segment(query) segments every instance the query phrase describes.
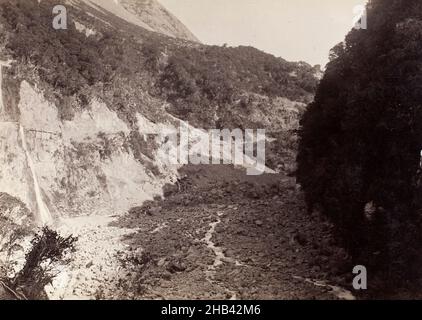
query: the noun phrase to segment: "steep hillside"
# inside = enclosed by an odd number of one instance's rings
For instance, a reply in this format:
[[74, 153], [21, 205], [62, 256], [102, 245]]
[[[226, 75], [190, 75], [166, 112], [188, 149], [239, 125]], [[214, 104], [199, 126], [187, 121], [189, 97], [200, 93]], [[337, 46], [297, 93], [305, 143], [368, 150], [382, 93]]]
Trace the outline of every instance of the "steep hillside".
[[81, 1], [82, 1], [87, 5], [106, 14], [112, 14], [130, 23], [148, 30], [163, 34], [175, 38], [196, 42], [198, 42], [198, 40], [180, 21], [163, 7], [160, 3], [155, 0], [80, 0], [71, 0], [68, 4], [79, 6]]
[[[130, 23], [141, 27], [151, 31], [155, 31], [151, 27], [146, 24], [140, 17], [130, 12], [123, 7], [118, 0], [81, 0], [86, 4], [98, 10], [107, 14], [112, 14]], [[71, 3], [73, 5], [78, 5], [79, 0]]]
[[402, 286], [411, 286], [418, 290], [421, 277], [421, 263], [420, 248], [422, 243], [421, 232], [421, 183], [422, 115], [421, 96], [422, 36], [422, 6], [420, 1], [414, 0], [405, 1], [395, 0], [390, 1], [372, 0], [368, 5], [368, 18], [372, 26], [366, 30], [353, 30], [347, 36], [345, 42], [339, 44], [331, 51], [331, 59], [317, 92], [315, 102], [310, 105], [302, 121], [301, 142], [298, 160], [298, 178], [305, 191], [309, 208], [318, 208], [335, 222], [346, 245], [356, 262], [364, 264], [373, 275], [379, 277], [383, 286], [393, 291]]
[[175, 16], [168, 11], [156, 0], [120, 0], [121, 5], [129, 11], [135, 14], [151, 28], [155, 31], [172, 37], [197, 42], [198, 40], [187, 27], [182, 24]]
[[[111, 279], [107, 292], [111, 295], [118, 279], [114, 277], [119, 267], [117, 253], [126, 249], [119, 239], [131, 230], [108, 226], [116, 217], [164, 195], [164, 186], [177, 183], [179, 166], [166, 164], [161, 150], [169, 147], [168, 142], [155, 134], [184, 123], [194, 135], [192, 145], [210, 128], [267, 128], [268, 139], [275, 138], [270, 144], [284, 143], [287, 152], [281, 157], [267, 157], [272, 168], [291, 167], [296, 146], [295, 131], [298, 127], [298, 118], [312, 97], [318, 82], [318, 69], [303, 63], [292, 63], [249, 47], [230, 48], [209, 46], [158, 33], [129, 2], [105, 2], [73, 0], [68, 2], [69, 25], [67, 30], [53, 30], [51, 9], [57, 4], [51, 0], [0, 0], [0, 56], [2, 60], [0, 118], [0, 191], [22, 201], [33, 214], [38, 225], [50, 224], [64, 232], [79, 235], [77, 259], [72, 270], [64, 270], [54, 287], [47, 291], [51, 297], [74, 297], [69, 288], [76, 287], [88, 278], [96, 283], [87, 291], [75, 293], [79, 297], [95, 297], [106, 277]], [[161, 12], [155, 21], [162, 21]]]
[[67, 3], [74, 6], [80, 6], [82, 2], [89, 6], [106, 14], [112, 14], [130, 23], [148, 30], [163, 34], [172, 37], [189, 41], [198, 42], [198, 39], [174, 16], [163, 7], [160, 3], [155, 0], [71, 0]]
[[[318, 81], [317, 77], [318, 69], [303, 63], [291, 63], [249, 47], [227, 48], [196, 44], [165, 37], [130, 23], [123, 19], [82, 2], [71, 1], [75, 5], [69, 10], [71, 17], [69, 29], [64, 31], [51, 30], [51, 2], [45, 0], [39, 4], [31, 1], [10, 3], [4, 2], [3, 18], [7, 36], [6, 52], [17, 61], [25, 76], [38, 84], [48, 99], [55, 102], [59, 110], [59, 118], [71, 120], [76, 105], [83, 109], [93, 97], [104, 101], [110, 109], [116, 111], [121, 119], [131, 126], [136, 122], [136, 112], [140, 112], [150, 120], [161, 119], [167, 112], [196, 126], [204, 128], [265, 128], [270, 133], [297, 129], [297, 110], [303, 110], [303, 104], [311, 100]], [[279, 110], [278, 115], [274, 120], [274, 109]], [[33, 20], [41, 21], [36, 25], [30, 24]], [[28, 62], [37, 68], [28, 68]], [[87, 37], [87, 30], [93, 33]], [[31, 33], [26, 30], [30, 25]], [[78, 29], [72, 22], [77, 23]]]

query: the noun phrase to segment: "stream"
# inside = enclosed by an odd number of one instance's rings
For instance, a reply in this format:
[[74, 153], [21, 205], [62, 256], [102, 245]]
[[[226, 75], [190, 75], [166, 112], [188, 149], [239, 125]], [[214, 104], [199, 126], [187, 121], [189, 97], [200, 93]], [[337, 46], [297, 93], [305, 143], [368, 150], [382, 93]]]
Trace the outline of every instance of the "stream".
[[[212, 250], [215, 256], [213, 264], [209, 266], [208, 270], [206, 272], [207, 279], [210, 283], [214, 283], [215, 275], [218, 267], [222, 265], [224, 261], [231, 262], [237, 266], [241, 266], [240, 262], [234, 261], [230, 261], [233, 259], [228, 259], [224, 254], [223, 249], [215, 244], [212, 240], [216, 230], [216, 227], [222, 222], [220, 217], [224, 214], [220, 213], [218, 218], [216, 221], [209, 224], [210, 228], [207, 232], [203, 240], [207, 245], [208, 248]], [[224, 288], [231, 296], [230, 300], [237, 300], [237, 296], [235, 292], [228, 289]]]
[[39, 184], [38, 179], [36, 175], [35, 166], [29, 151], [26, 141], [25, 133], [25, 129], [20, 124], [19, 128], [19, 132], [22, 144], [23, 149], [24, 149], [27, 160], [28, 165], [30, 169], [33, 181], [36, 200], [38, 211], [40, 222], [43, 225], [49, 225], [52, 221], [52, 217], [50, 212], [48, 208], [44, 202], [42, 198], [42, 193]]

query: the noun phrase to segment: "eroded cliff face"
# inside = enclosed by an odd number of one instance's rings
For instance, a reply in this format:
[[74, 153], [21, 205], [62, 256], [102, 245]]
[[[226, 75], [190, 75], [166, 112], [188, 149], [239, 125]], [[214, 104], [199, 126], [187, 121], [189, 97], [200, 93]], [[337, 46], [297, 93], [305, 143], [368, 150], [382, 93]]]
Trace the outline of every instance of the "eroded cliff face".
[[43, 94], [24, 80], [20, 86], [18, 107], [14, 114], [4, 112], [0, 121], [0, 150], [0, 191], [22, 200], [32, 212], [36, 212], [38, 221], [43, 224], [49, 223], [58, 217], [80, 215], [111, 215], [120, 213], [162, 194], [162, 186], [174, 180], [176, 170], [159, 171], [154, 173], [136, 159], [130, 143], [131, 129], [112, 111], [103, 103], [95, 100], [90, 103], [89, 107], [76, 113], [72, 121], [60, 121], [56, 106], [44, 99]]
[[[74, 235], [79, 237], [77, 251], [71, 265], [58, 270], [58, 277], [45, 291], [51, 299], [84, 298], [94, 298], [99, 290], [106, 290], [111, 297], [117, 285], [119, 262], [116, 258], [119, 252], [126, 250], [120, 239], [128, 231], [108, 225], [116, 218], [132, 208], [163, 194], [163, 185], [174, 182], [177, 176], [177, 166], [168, 166], [158, 158], [159, 141], [149, 139], [144, 131], [146, 126], [158, 126], [141, 115], [137, 115], [138, 122], [130, 126], [122, 120], [102, 102], [94, 99], [87, 107], [75, 111], [72, 120], [61, 120], [57, 106], [44, 98], [44, 93], [24, 80], [19, 82], [4, 75], [1, 84], [2, 92], [0, 122], [0, 268], [5, 265], [12, 270], [0, 270], [2, 274], [12, 276], [22, 265], [32, 235], [43, 225], [48, 225], [66, 235]], [[8, 245], [11, 239], [20, 248], [9, 253]], [[134, 130], [144, 142], [133, 143]], [[96, 265], [90, 269], [85, 267], [90, 263]], [[13, 264], [5, 263], [13, 259]], [[15, 239], [20, 234], [21, 238]]]
[[[42, 92], [24, 80], [19, 87], [19, 97], [17, 106], [11, 106], [7, 96], [11, 90], [5, 88], [3, 113], [0, 119], [0, 169], [0, 191], [20, 199], [36, 215], [38, 224], [50, 224], [63, 217], [76, 216], [106, 216], [122, 214], [131, 208], [141, 205], [147, 200], [151, 200], [156, 196], [163, 196], [163, 185], [174, 183], [177, 178], [177, 171], [181, 165], [169, 162], [168, 155], [177, 153], [182, 146], [190, 155], [210, 150], [215, 155], [219, 149], [208, 150], [210, 137], [207, 131], [195, 128], [169, 114], [164, 114], [155, 122], [138, 113], [136, 117], [136, 123], [129, 125], [121, 119], [102, 102], [97, 100], [92, 100], [87, 108], [75, 112], [72, 120], [60, 120], [58, 109], [55, 105], [44, 98]], [[177, 128], [182, 124], [189, 134], [188, 145], [181, 141], [174, 145], [159, 134]], [[236, 157], [241, 157], [243, 148], [236, 149], [234, 144], [228, 148], [227, 142], [223, 141], [216, 146], [222, 150], [222, 159], [228, 163], [232, 160], [232, 154], [223, 151], [232, 149]], [[253, 160], [245, 157], [245, 165], [253, 165]]]

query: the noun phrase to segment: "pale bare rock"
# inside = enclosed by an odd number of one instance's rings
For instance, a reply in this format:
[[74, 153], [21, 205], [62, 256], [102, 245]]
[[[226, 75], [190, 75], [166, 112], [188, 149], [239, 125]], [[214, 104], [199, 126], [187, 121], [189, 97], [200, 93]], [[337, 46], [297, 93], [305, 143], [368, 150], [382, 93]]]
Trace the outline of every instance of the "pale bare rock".
[[81, 0], [90, 6], [91, 6], [102, 11], [110, 13], [130, 23], [141, 27], [145, 29], [166, 35], [172, 37], [195, 42], [199, 42], [189, 29], [184, 25], [162, 5], [158, 1], [154, 0]]
[[178, 19], [156, 0], [121, 0], [120, 2], [123, 7], [137, 16], [155, 31], [172, 37], [191, 41], [195, 42], [199, 42], [195, 35]]

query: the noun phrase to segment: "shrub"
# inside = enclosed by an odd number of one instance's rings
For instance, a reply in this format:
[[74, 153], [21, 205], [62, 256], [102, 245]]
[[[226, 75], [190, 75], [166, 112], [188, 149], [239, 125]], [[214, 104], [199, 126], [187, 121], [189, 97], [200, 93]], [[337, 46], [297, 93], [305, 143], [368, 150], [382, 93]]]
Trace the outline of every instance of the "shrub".
[[68, 264], [70, 261], [66, 254], [75, 250], [75, 243], [78, 239], [71, 236], [64, 238], [55, 231], [45, 226], [41, 232], [35, 236], [31, 242], [32, 247], [25, 257], [25, 263], [21, 271], [13, 279], [9, 281], [10, 286], [14, 291], [22, 293], [28, 299], [38, 299], [43, 297], [44, 291], [44, 287], [50, 283], [56, 275], [55, 270], [58, 264]]

